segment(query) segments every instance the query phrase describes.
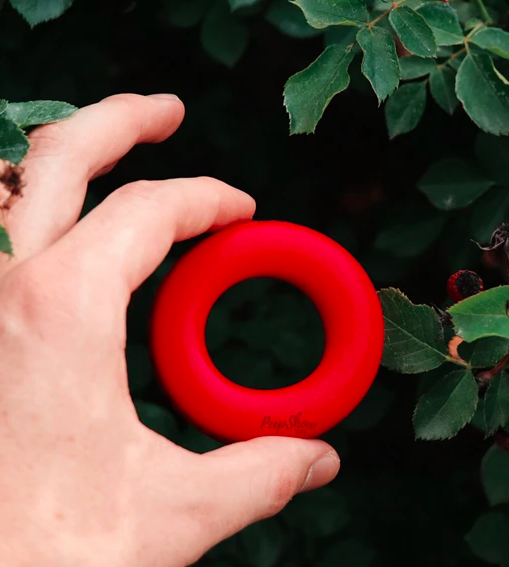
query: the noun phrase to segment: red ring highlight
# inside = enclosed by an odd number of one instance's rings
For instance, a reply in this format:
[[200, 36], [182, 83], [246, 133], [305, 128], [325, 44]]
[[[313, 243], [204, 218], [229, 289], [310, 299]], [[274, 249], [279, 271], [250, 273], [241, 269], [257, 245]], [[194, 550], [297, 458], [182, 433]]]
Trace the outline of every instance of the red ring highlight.
[[[307, 438], [318, 437], [346, 417], [358, 404], [371, 386], [381, 361], [384, 338], [383, 315], [378, 297], [371, 281], [356, 259], [333, 240], [307, 227], [279, 221], [248, 221], [228, 227], [208, 237], [180, 259], [163, 281], [156, 295], [150, 321], [151, 352], [158, 377], [176, 408], [190, 422], [210, 436], [225, 442], [239, 441], [267, 435]], [[222, 375], [212, 362], [205, 343], [205, 325], [215, 301], [230, 287], [241, 281], [253, 277], [274, 277], [291, 283], [308, 295], [320, 313], [325, 330], [325, 349], [321, 362], [308, 377], [296, 384], [274, 390], [259, 390], [238, 385]]]

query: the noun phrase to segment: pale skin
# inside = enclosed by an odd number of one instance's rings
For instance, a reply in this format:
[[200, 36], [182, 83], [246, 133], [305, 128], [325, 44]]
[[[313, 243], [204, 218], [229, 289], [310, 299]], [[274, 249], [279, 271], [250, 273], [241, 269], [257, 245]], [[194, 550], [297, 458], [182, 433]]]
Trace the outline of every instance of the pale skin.
[[336, 477], [340, 461], [334, 449], [323, 441], [268, 437], [229, 445], [203, 455], [194, 454], [157, 435], [139, 422], [128, 389], [125, 356], [127, 306], [132, 292], [158, 267], [174, 242], [251, 217], [256, 209], [252, 197], [213, 178], [200, 178], [134, 182], [118, 189], [83, 219], [77, 222], [90, 179], [108, 172], [135, 144], [161, 142], [176, 130], [184, 117], [184, 105], [172, 95], [116, 95], [79, 111], [68, 120], [36, 129], [30, 136], [32, 146], [24, 164], [24, 197], [14, 204], [7, 217], [16, 257], [0, 256], [0, 565], [12, 567], [179, 567], [193, 563], [211, 547], [251, 523], [278, 513], [297, 492], [318, 488]]

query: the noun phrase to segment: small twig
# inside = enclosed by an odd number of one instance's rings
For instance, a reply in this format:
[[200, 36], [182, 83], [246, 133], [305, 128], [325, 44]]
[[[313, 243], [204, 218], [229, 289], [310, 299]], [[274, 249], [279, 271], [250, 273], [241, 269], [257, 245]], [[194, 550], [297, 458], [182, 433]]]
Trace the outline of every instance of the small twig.
[[476, 377], [483, 381], [488, 381], [499, 372], [504, 369], [504, 368], [509, 361], [509, 353], [507, 353], [493, 368], [480, 373]]
[[366, 24], [366, 28], [370, 29], [375, 26], [378, 22], [384, 18], [389, 15], [389, 13], [395, 9], [396, 9], [402, 4], [406, 2], [408, 0], [401, 0], [398, 2], [393, 2], [390, 8], [378, 16], [370, 22]]
[[465, 43], [469, 41], [472, 36], [480, 29], [486, 27], [486, 23], [482, 22], [481, 22], [477, 24], [476, 24], [465, 37], [464, 40]]
[[376, 22], [377, 23], [384, 18], [393, 10], [394, 4], [390, 8], [378, 16], [366, 25], [367, 28], [370, 29], [375, 26]]
[[461, 359], [457, 359], [451, 356], [447, 355], [446, 356], [446, 361], [468, 369], [471, 369], [471, 365], [467, 362], [466, 362]]
[[438, 69], [441, 69], [447, 65], [452, 61], [465, 52], [466, 52], [467, 48], [463, 47], [452, 55], [446, 60], [442, 63], [438, 65], [437, 66]]

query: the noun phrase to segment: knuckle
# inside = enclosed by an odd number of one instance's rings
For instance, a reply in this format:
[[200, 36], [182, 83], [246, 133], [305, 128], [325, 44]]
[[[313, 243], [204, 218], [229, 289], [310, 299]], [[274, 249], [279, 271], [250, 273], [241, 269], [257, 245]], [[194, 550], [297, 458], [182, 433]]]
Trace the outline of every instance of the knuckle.
[[151, 107], [149, 103], [150, 99], [142, 95], [131, 93], [120, 93], [103, 99], [100, 104], [110, 104], [115, 105], [115, 112], [123, 115], [123, 120], [133, 135], [138, 138], [142, 138], [146, 127], [146, 123], [152, 119], [150, 112]]
[[10, 300], [4, 304], [3, 307], [16, 315], [18, 319], [30, 319], [34, 313], [44, 312], [46, 309], [46, 291], [41, 284], [41, 278], [34, 261], [28, 261], [16, 267], [2, 279], [2, 295]]
[[224, 192], [229, 186], [225, 183], [215, 178], [207, 176], [201, 176], [193, 179], [197, 182], [201, 188], [205, 187], [209, 192], [210, 195], [215, 197], [219, 200], [221, 192]]
[[194, 183], [195, 190], [200, 191], [202, 194], [204, 189], [206, 189], [206, 198], [208, 201], [210, 210], [216, 213], [221, 204], [221, 191], [227, 186], [223, 182], [212, 177], [206, 176], [202, 176], [194, 178], [195, 184]]
[[74, 261], [67, 263], [60, 258], [43, 255], [27, 260], [10, 271], [1, 280], [0, 295], [9, 299], [0, 305], [0, 325], [11, 325], [12, 336], [25, 337], [29, 336], [42, 338], [52, 336], [52, 343], [67, 342], [69, 338], [69, 330], [81, 324], [85, 329], [93, 330], [93, 335], [98, 344], [103, 344], [114, 335], [119, 314], [117, 304], [113, 303], [107, 295], [97, 293], [92, 286], [88, 286], [84, 294], [84, 268]]
[[125, 185], [116, 191], [113, 195], [117, 194], [123, 198], [126, 197], [140, 197], [145, 199], [150, 196], [151, 181], [142, 179]]
[[30, 148], [28, 152], [27, 159], [34, 157], [43, 157], [64, 151], [68, 151], [70, 139], [64, 122], [58, 122], [37, 127], [33, 130], [29, 136], [30, 144]]
[[160, 205], [155, 193], [151, 190], [153, 186], [152, 182], [147, 180], [138, 180], [138, 181], [130, 183], [120, 188], [109, 196], [107, 199], [123, 202], [125, 206], [138, 208], [141, 206], [155, 208], [159, 211]]
[[268, 517], [273, 516], [281, 511], [293, 497], [297, 489], [297, 483], [295, 477], [291, 471], [282, 469], [269, 480], [267, 489], [268, 503], [266, 508], [266, 512], [263, 517]]

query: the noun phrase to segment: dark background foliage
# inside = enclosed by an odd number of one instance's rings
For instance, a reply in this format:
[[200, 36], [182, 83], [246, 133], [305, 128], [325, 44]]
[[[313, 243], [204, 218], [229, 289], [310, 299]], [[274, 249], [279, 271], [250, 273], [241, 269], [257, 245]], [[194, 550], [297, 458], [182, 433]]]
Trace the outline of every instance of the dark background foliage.
[[[324, 48], [321, 35], [300, 40], [283, 34], [263, 17], [269, 3], [242, 17], [249, 31], [249, 46], [233, 70], [213, 60], [202, 48], [199, 27], [183, 29], [171, 25], [161, 0], [79, 0], [60, 18], [32, 29], [7, 5], [0, 18], [0, 85], [2, 97], [14, 101], [54, 98], [82, 106], [117, 92], [174, 92], [186, 103], [187, 115], [182, 127], [167, 143], [136, 148], [110, 175], [92, 183], [84, 214], [117, 187], [132, 180], [204, 175], [215, 176], [252, 194], [258, 201], [257, 219], [281, 219], [308, 225], [333, 237], [360, 260], [378, 288], [389, 285], [400, 287], [415, 301], [444, 303], [446, 277], [457, 268], [478, 269], [488, 285], [501, 283], [498, 271], [482, 260], [481, 253], [470, 241], [475, 223], [470, 209], [446, 213], [435, 210], [415, 185], [432, 162], [449, 157], [473, 158], [477, 129], [461, 111], [449, 117], [430, 101], [421, 125], [411, 133], [389, 142], [382, 111], [360, 74], [352, 78], [353, 87], [333, 100], [314, 135], [290, 137], [281, 95], [286, 78], [308, 65]], [[486, 564], [474, 556], [464, 538], [478, 517], [490, 509], [480, 483], [480, 460], [491, 443], [472, 427], [450, 442], [439, 443], [414, 442], [411, 420], [418, 383], [416, 376], [399, 376], [382, 368], [368, 397], [350, 417], [325, 436], [342, 456], [342, 471], [329, 487], [295, 498], [283, 513], [248, 529], [212, 550], [199, 564], [217, 567], [249, 565], [256, 567], [426, 565], [471, 566]], [[320, 321], [310, 301], [290, 286], [270, 280], [255, 280], [238, 285], [219, 300], [208, 323], [208, 344], [215, 363], [230, 378], [249, 386], [275, 387], [302, 379], [318, 363], [324, 342]], [[156, 289], [174, 259], [195, 243], [178, 244], [160, 268], [134, 295], [129, 311], [127, 352], [131, 390], [142, 420], [169, 438], [199, 452], [218, 446], [175, 415], [153, 376], [147, 349], [147, 316]]]

